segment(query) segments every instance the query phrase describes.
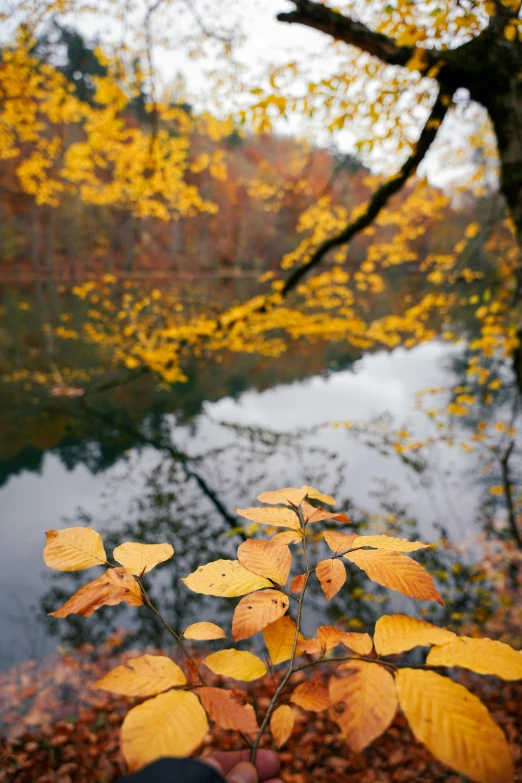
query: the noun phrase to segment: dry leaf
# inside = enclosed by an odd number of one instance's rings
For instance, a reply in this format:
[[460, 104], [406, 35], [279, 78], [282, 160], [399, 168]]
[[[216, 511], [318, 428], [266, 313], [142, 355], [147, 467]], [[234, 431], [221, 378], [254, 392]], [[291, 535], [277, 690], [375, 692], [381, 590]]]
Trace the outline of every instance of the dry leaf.
[[480, 783], [513, 783], [513, 765], [508, 744], [502, 731], [492, 719], [487, 709], [480, 700], [464, 687], [448, 678], [433, 672], [405, 668], [398, 670], [395, 676], [399, 703], [416, 738], [425, 744], [436, 758], [461, 773]]
[[306, 681], [298, 685], [290, 697], [291, 701], [305, 710], [318, 712], [326, 709], [331, 705], [328, 687], [323, 683], [316, 681]]
[[144, 604], [139, 586], [133, 576], [123, 568], [108, 569], [109, 570], [100, 577], [90, 582], [81, 588], [58, 609], [48, 614], [53, 617], [64, 618], [73, 613], [88, 617], [103, 605], [114, 606], [124, 601], [133, 606]]
[[96, 565], [107, 565], [107, 560], [101, 536], [96, 531], [89, 527], [72, 527], [61, 530], [51, 530], [46, 532], [46, 543], [43, 553], [44, 561], [47, 566], [55, 570], [66, 571], [78, 571]]
[[253, 708], [250, 704], [245, 705], [238, 700], [233, 692], [213, 687], [203, 687], [198, 689], [197, 693], [205, 709], [212, 720], [223, 729], [238, 730], [249, 734], [258, 732], [257, 719]]
[[325, 596], [329, 602], [338, 592], [346, 581], [346, 570], [344, 564], [338, 559], [331, 558], [326, 560], [321, 561], [317, 564], [315, 572]]
[[302, 501], [301, 508], [305, 522], [311, 524], [322, 521], [327, 520], [342, 522], [346, 524], [351, 523], [347, 515], [343, 513], [338, 513], [321, 508], [315, 507], [305, 501]]
[[213, 673], [243, 681], [250, 681], [255, 680], [263, 676], [267, 670], [265, 665], [258, 657], [247, 651], [240, 651], [233, 649], [222, 650], [212, 654], [205, 658], [203, 662]]
[[270, 729], [277, 748], [281, 748], [290, 736], [292, 732], [294, 724], [294, 716], [292, 708], [288, 705], [281, 705], [273, 711], [270, 721]]
[[98, 681], [94, 683], [94, 687], [109, 691], [117, 694], [129, 696], [148, 696], [155, 695], [176, 686], [182, 686], [187, 684], [186, 676], [177, 664], [169, 658], [165, 656], [145, 654], [137, 658], [130, 659], [123, 665], [118, 666]]
[[302, 536], [300, 532], [290, 530], [288, 531], [283, 531], [276, 534], [271, 540], [286, 544], [298, 544], [302, 542]]
[[332, 705], [334, 718], [339, 724], [351, 749], [355, 752], [360, 752], [389, 727], [395, 715], [397, 707], [397, 698], [393, 677], [383, 666], [363, 661], [354, 661], [349, 665], [353, 672], [349, 677], [342, 679], [333, 676], [330, 681], [329, 692]]
[[130, 710], [123, 721], [121, 733], [122, 750], [131, 772], [162, 757], [184, 757], [190, 755], [202, 742], [209, 728], [206, 714], [196, 695], [186, 691], [170, 691], [153, 698]]
[[[266, 626], [263, 631], [264, 640], [268, 650], [272, 664], [275, 665], [290, 660], [295, 639], [296, 629], [296, 623], [288, 616], [284, 616]], [[304, 641], [302, 634], [299, 632], [299, 640]]]
[[358, 547], [370, 547], [385, 550], [403, 552], [411, 552], [431, 546], [421, 542], [412, 542], [405, 539], [396, 538], [383, 535], [371, 535], [369, 536], [357, 536], [351, 545], [354, 549]]
[[446, 644], [457, 637], [454, 633], [443, 628], [439, 628], [423, 620], [415, 619], [405, 615], [400, 614], [389, 616], [385, 615], [378, 619], [375, 629], [374, 640], [376, 652], [380, 655], [391, 655], [410, 650], [417, 646], [428, 646], [434, 644]]
[[294, 593], [300, 593], [304, 588], [307, 581], [307, 574], [302, 574], [293, 578], [290, 584], [290, 591]]
[[132, 574], [139, 576], [152, 570], [156, 565], [169, 559], [174, 555], [174, 548], [169, 544], [144, 544], [133, 542], [125, 542], [114, 550], [113, 555], [114, 559], [128, 570]]
[[342, 533], [335, 531], [324, 531], [324, 537], [326, 542], [331, 550], [337, 555], [345, 552], [349, 550], [353, 547], [353, 541], [358, 537], [356, 533], [348, 534]]
[[327, 652], [333, 649], [341, 643], [361, 655], [368, 655], [372, 650], [372, 642], [370, 636], [366, 633], [347, 632], [333, 626], [320, 626], [317, 633], [318, 640], [323, 650]]
[[289, 598], [277, 590], [265, 590], [256, 592], [244, 597], [238, 604], [235, 610], [232, 623], [232, 636], [237, 641], [245, 639], [264, 629], [269, 624], [273, 622], [286, 613], [289, 603]]
[[513, 680], [522, 679], [522, 652], [515, 650], [507, 644], [485, 638], [479, 639], [464, 637], [457, 637], [448, 643], [444, 643], [444, 646], [436, 646], [429, 653], [426, 662], [432, 666], [462, 667], [483, 675], [494, 675], [506, 680]]
[[287, 580], [291, 565], [292, 557], [289, 547], [283, 543], [272, 541], [262, 541], [249, 539], [240, 545], [238, 549], [238, 558], [244, 567], [256, 574], [264, 577], [284, 586]]
[[222, 597], [235, 597], [251, 593], [264, 587], [271, 587], [269, 580], [254, 574], [246, 569], [238, 560], [218, 560], [199, 567], [196, 571], [181, 580], [188, 588], [197, 593]]
[[275, 508], [253, 507], [251, 508], [242, 509], [236, 508], [235, 510], [238, 515], [248, 519], [259, 524], [265, 524], [274, 527], [288, 527], [300, 532], [300, 523], [297, 515], [291, 508]]
[[297, 647], [296, 656], [300, 656], [304, 654], [314, 655], [317, 654], [322, 655], [324, 651], [324, 647], [323, 647], [320, 642], [316, 637], [311, 639], [304, 639], [299, 641]]
[[189, 625], [182, 634], [185, 638], [199, 641], [220, 639], [221, 638], [227, 638], [224, 630], [214, 623], [206, 621], [202, 621]]
[[257, 496], [257, 498], [260, 502], [273, 505], [284, 504], [289, 504], [297, 507], [307, 495], [308, 487], [304, 486], [299, 489], [295, 488], [285, 488], [278, 490], [264, 492]]
[[422, 566], [410, 558], [400, 553], [378, 550], [359, 550], [343, 556], [363, 570], [372, 581], [389, 588], [397, 590], [406, 595], [422, 600], [436, 600], [441, 606], [443, 603], [442, 598], [436, 589], [431, 577]]

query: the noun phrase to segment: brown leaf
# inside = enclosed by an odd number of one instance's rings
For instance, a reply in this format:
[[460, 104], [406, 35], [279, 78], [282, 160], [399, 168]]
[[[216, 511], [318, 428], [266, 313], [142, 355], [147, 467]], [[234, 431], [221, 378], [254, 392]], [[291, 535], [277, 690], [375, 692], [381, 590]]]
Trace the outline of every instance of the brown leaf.
[[108, 570], [100, 577], [90, 582], [81, 588], [61, 607], [49, 615], [62, 619], [73, 613], [85, 616], [89, 616], [103, 605], [116, 605], [124, 601], [133, 606], [142, 605], [143, 601], [138, 583], [128, 571], [123, 567]]
[[242, 731], [248, 734], [258, 732], [257, 720], [253, 706], [242, 704], [231, 691], [213, 687], [203, 687], [198, 689], [197, 693], [205, 709], [212, 720], [223, 729], [228, 729]]
[[232, 625], [232, 635], [235, 640], [240, 640], [248, 638], [272, 623], [286, 613], [289, 603], [288, 597], [276, 590], [265, 590], [256, 592], [244, 597], [238, 604], [234, 613]]
[[293, 578], [290, 584], [290, 591], [294, 593], [299, 593], [303, 590], [305, 585], [307, 581], [307, 574], [302, 574]]
[[324, 594], [329, 602], [340, 590], [346, 581], [346, 570], [344, 564], [338, 559], [331, 558], [326, 560], [321, 561], [317, 564], [315, 573], [320, 583]]

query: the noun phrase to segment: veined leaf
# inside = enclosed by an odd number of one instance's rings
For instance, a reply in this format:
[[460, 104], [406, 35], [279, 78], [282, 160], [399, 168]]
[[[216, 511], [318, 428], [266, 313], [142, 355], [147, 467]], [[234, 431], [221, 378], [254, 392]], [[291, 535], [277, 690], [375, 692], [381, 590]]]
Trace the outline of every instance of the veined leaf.
[[332, 558], [319, 562], [316, 567], [316, 576], [320, 583], [324, 594], [329, 602], [340, 590], [346, 581], [346, 570], [344, 564], [338, 559]]
[[46, 543], [43, 553], [44, 561], [47, 566], [55, 570], [66, 571], [78, 571], [96, 565], [106, 565], [107, 560], [101, 536], [96, 531], [89, 527], [72, 527], [59, 530], [51, 530], [46, 532]]
[[183, 635], [185, 638], [199, 641], [210, 640], [214, 640], [227, 637], [224, 630], [212, 622], [202, 621], [190, 625], [184, 630]]
[[251, 508], [242, 509], [236, 508], [235, 510], [238, 515], [260, 524], [265, 524], [274, 527], [287, 527], [297, 531], [301, 530], [299, 520], [295, 512], [289, 508], [279, 508], [253, 507]]
[[105, 574], [83, 586], [58, 609], [48, 614], [53, 617], [64, 618], [73, 613], [88, 617], [103, 605], [114, 606], [124, 601], [133, 606], [138, 606], [143, 604], [140, 588], [133, 576], [123, 568], [108, 569]]
[[443, 603], [442, 598], [436, 589], [431, 577], [422, 566], [410, 558], [400, 553], [378, 550], [357, 550], [343, 556], [363, 570], [372, 581], [389, 588], [397, 590], [404, 594], [420, 600], [436, 600], [441, 606]]
[[258, 657], [247, 651], [239, 651], [235, 649], [228, 649], [213, 653], [202, 661], [213, 673], [243, 681], [253, 681], [263, 676], [267, 670], [265, 665]]
[[284, 586], [287, 580], [292, 560], [292, 556], [289, 548], [286, 544], [274, 541], [247, 540], [238, 547], [238, 558], [242, 565], [250, 571]]
[[128, 660], [125, 664], [117, 667], [95, 683], [93, 687], [99, 688], [117, 694], [129, 696], [148, 696], [155, 695], [176, 686], [186, 685], [187, 681], [183, 672], [177, 664], [169, 658], [165, 656], [145, 654], [137, 658]]
[[237, 730], [250, 734], [258, 731], [258, 726], [254, 708], [250, 705], [241, 703], [234, 693], [220, 688], [210, 687], [202, 687], [196, 691], [205, 709], [212, 720], [223, 729]]
[[[284, 616], [266, 626], [263, 631], [264, 640], [268, 650], [272, 664], [275, 665], [290, 660], [292, 653], [295, 637], [296, 629], [296, 623], [288, 616]], [[304, 641], [302, 634], [299, 632], [299, 640]]]
[[280, 490], [265, 492], [256, 497], [261, 502], [274, 505], [281, 504], [289, 504], [297, 507], [306, 497], [318, 500], [329, 505], [335, 505], [335, 501], [333, 497], [326, 495], [307, 485], [305, 485], [298, 489], [294, 488], [284, 488]]
[[333, 511], [329, 511], [322, 508], [317, 508], [313, 506], [305, 501], [303, 501], [301, 505], [304, 520], [308, 525], [308, 523], [312, 524], [320, 521], [329, 520], [337, 521], [349, 524], [350, 521], [347, 515], [343, 513], [337, 513]]
[[289, 737], [291, 735], [294, 724], [294, 716], [292, 708], [288, 705], [281, 705], [273, 711], [270, 721], [270, 729], [276, 745], [278, 748], [282, 747]]
[[184, 757], [191, 754], [202, 742], [209, 728], [206, 714], [196, 695], [186, 691], [170, 691], [153, 698], [130, 710], [123, 721], [121, 733], [122, 750], [131, 772], [162, 757]]
[[290, 697], [290, 701], [306, 710], [318, 712], [327, 709], [330, 705], [330, 697], [328, 687], [324, 684], [318, 681], [311, 680], [299, 684]]
[[218, 560], [200, 567], [181, 581], [190, 589], [197, 593], [222, 597], [235, 597], [251, 593], [264, 587], [272, 587], [271, 583], [266, 579], [250, 572], [237, 560]]
[[433, 672], [405, 668], [398, 670], [395, 676], [399, 703], [416, 738], [425, 744], [436, 758], [461, 773], [480, 783], [513, 783], [513, 765], [507, 741], [499, 726], [493, 721], [487, 709], [480, 700], [464, 687], [448, 678]]
[[113, 555], [114, 559], [128, 570], [132, 574], [139, 576], [152, 570], [156, 565], [169, 559], [173, 556], [174, 550], [170, 544], [144, 544], [133, 542], [125, 542], [114, 550]]
[[368, 536], [357, 536], [352, 543], [352, 548], [363, 547], [370, 547], [384, 550], [402, 552], [411, 552], [431, 546], [421, 542], [412, 542], [405, 539], [396, 538], [383, 535], [370, 535]]
[[508, 645], [498, 641], [494, 641], [486, 638], [478, 639], [466, 637], [456, 637], [450, 643], [432, 648], [426, 662], [432, 666], [462, 667], [483, 675], [494, 675], [506, 680], [513, 680], [522, 679], [522, 652], [515, 650]]
[[358, 537], [356, 533], [348, 534], [342, 533], [335, 531], [324, 531], [324, 538], [329, 547], [336, 555], [347, 551], [353, 547], [353, 541]]
[[333, 626], [320, 626], [317, 633], [318, 639], [324, 651], [327, 652], [341, 644], [353, 650], [361, 655], [368, 655], [372, 650], [372, 641], [369, 635], [365, 633], [347, 632]]
[[307, 581], [307, 574], [302, 574], [293, 578], [290, 584], [290, 591], [294, 593], [298, 593], [302, 592]]
[[277, 590], [265, 590], [256, 592], [244, 597], [238, 604], [235, 610], [232, 623], [232, 636], [237, 641], [248, 638], [280, 618], [288, 610], [289, 598]]
[[283, 531], [273, 536], [271, 540], [286, 544], [288, 545], [293, 544], [297, 544], [301, 543], [302, 539], [300, 532], [290, 530], [288, 531]]
[[446, 644], [457, 637], [454, 633], [444, 628], [440, 628], [425, 621], [400, 614], [389, 616], [385, 615], [378, 619], [375, 627], [374, 642], [376, 652], [380, 655], [391, 655], [410, 650], [417, 646], [428, 646], [434, 644]]
[[394, 681], [390, 673], [380, 665], [363, 661], [354, 661], [349, 664], [354, 673], [342, 680], [334, 676], [330, 681], [329, 690], [331, 702], [333, 706], [335, 719], [339, 724], [351, 749], [355, 752], [361, 751], [388, 728], [394, 718], [397, 707], [397, 699]]

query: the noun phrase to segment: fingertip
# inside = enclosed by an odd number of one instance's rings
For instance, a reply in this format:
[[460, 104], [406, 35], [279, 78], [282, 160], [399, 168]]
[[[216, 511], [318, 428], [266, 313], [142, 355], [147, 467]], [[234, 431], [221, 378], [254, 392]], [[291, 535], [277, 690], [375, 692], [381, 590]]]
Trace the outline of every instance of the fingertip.
[[231, 769], [226, 778], [227, 783], [258, 783], [258, 774], [254, 765], [248, 762], [242, 761]]
[[267, 781], [273, 778], [279, 770], [280, 766], [280, 762], [277, 753], [271, 750], [265, 749], [257, 751], [256, 760], [255, 764], [261, 781]]

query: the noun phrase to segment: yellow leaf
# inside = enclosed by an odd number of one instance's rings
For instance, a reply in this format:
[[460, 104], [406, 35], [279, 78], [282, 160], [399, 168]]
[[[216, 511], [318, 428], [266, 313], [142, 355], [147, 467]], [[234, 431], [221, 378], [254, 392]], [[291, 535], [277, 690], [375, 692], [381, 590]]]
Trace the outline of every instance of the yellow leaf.
[[266, 524], [275, 527], [288, 527], [298, 531], [300, 530], [299, 520], [295, 512], [289, 508], [277, 508], [251, 507], [253, 508], [242, 509], [236, 508], [235, 510], [238, 515], [260, 524]]
[[290, 591], [294, 593], [299, 593], [303, 590], [305, 585], [307, 581], [307, 574], [302, 574], [293, 578], [290, 584]]
[[328, 505], [336, 505], [336, 501], [333, 497], [320, 492], [312, 487], [306, 485], [301, 488], [301, 490], [306, 490], [306, 497], [317, 500]]
[[440, 628], [428, 622], [400, 614], [389, 616], [385, 615], [378, 619], [375, 629], [374, 640], [375, 650], [380, 655], [391, 655], [410, 650], [417, 646], [427, 646], [435, 644], [446, 644], [457, 638], [454, 633], [444, 628]]
[[131, 772], [162, 757], [184, 757], [190, 755], [202, 742], [209, 728], [207, 718], [204, 710], [195, 694], [187, 691], [171, 691], [157, 696], [130, 710], [123, 721], [121, 733], [122, 750]]
[[205, 709], [212, 720], [223, 729], [237, 730], [250, 734], [258, 731], [257, 720], [253, 706], [242, 704], [233, 692], [214, 687], [203, 687], [198, 689], [197, 693]]
[[51, 530], [46, 532], [46, 543], [43, 554], [45, 564], [52, 569], [64, 571], [78, 571], [96, 565], [105, 565], [107, 560], [101, 536], [90, 527], [73, 527], [60, 530]]
[[296, 704], [305, 710], [318, 712], [327, 709], [330, 705], [330, 699], [328, 687], [322, 683], [317, 681], [306, 681], [297, 686], [290, 697], [290, 701]]
[[256, 497], [261, 502], [274, 505], [281, 504], [288, 504], [293, 506], [297, 506], [307, 497], [318, 500], [329, 505], [335, 505], [335, 501], [333, 497], [324, 494], [309, 486], [305, 485], [298, 489], [294, 488], [284, 488], [280, 490], [265, 492]]
[[449, 644], [434, 647], [430, 652], [426, 662], [432, 666], [462, 667], [483, 675], [494, 675], [506, 680], [522, 679], [522, 652], [515, 650], [507, 644], [485, 638], [479, 639], [464, 637], [453, 638]]
[[316, 637], [311, 639], [304, 639], [299, 641], [297, 646], [296, 655], [299, 656], [306, 654], [313, 655], [318, 654], [322, 656], [324, 652], [324, 646], [322, 646], [320, 641]]
[[[266, 626], [263, 631], [264, 640], [268, 650], [272, 664], [275, 665], [290, 660], [292, 653], [296, 631], [296, 623], [288, 616], [284, 616]], [[302, 634], [299, 632], [299, 640], [304, 641]]]
[[232, 636], [237, 641], [248, 638], [280, 618], [288, 610], [289, 598], [277, 590], [265, 590], [253, 593], [244, 597], [238, 604], [235, 610], [232, 623]]
[[271, 540], [286, 544], [296, 544], [301, 543], [302, 537], [300, 533], [291, 531], [283, 531], [276, 534]]
[[58, 618], [64, 618], [73, 613], [88, 617], [99, 608], [104, 605], [114, 606], [124, 601], [133, 606], [140, 606], [143, 602], [139, 586], [134, 577], [123, 568], [109, 569], [105, 574], [83, 586], [58, 609], [48, 614]]
[[329, 520], [337, 521], [349, 524], [350, 521], [347, 515], [343, 513], [338, 513], [320, 508], [317, 508], [309, 504], [305, 501], [302, 501], [301, 508], [305, 522], [312, 524], [320, 521]]
[[378, 550], [359, 550], [343, 556], [364, 571], [371, 580], [386, 587], [397, 590], [406, 595], [422, 600], [434, 600], [443, 605], [442, 599], [435, 587], [432, 579], [422, 566], [410, 558], [400, 553]]
[[258, 657], [247, 651], [239, 651], [235, 649], [228, 649], [219, 651], [208, 656], [203, 662], [213, 673], [224, 676], [231, 677], [238, 680], [247, 681], [255, 680], [266, 674], [266, 666]]
[[326, 560], [321, 561], [317, 564], [315, 573], [320, 583], [324, 594], [329, 602], [340, 590], [346, 581], [346, 570], [344, 564], [338, 559], [331, 558]]
[[263, 588], [272, 586], [269, 581], [249, 571], [237, 560], [218, 560], [199, 567], [196, 571], [181, 580], [188, 588], [197, 593], [222, 597], [235, 597], [247, 594]]
[[123, 665], [118, 666], [98, 681], [93, 686], [117, 694], [129, 696], [148, 696], [155, 695], [172, 687], [186, 685], [187, 681], [183, 672], [177, 664], [166, 656], [152, 655], [147, 654], [130, 660]]
[[292, 557], [289, 547], [283, 543], [272, 541], [262, 541], [249, 539], [238, 547], [238, 558], [244, 567], [256, 574], [264, 577], [284, 586], [287, 580], [291, 565]]
[[354, 673], [343, 680], [333, 676], [328, 687], [334, 716], [345, 735], [347, 743], [354, 752], [360, 752], [389, 727], [395, 715], [397, 707], [397, 697], [393, 677], [385, 668], [377, 664], [360, 661], [354, 661], [349, 664]]
[[368, 655], [372, 650], [372, 642], [370, 636], [366, 633], [347, 632], [333, 626], [322, 626], [318, 628], [317, 636], [323, 650], [327, 652], [342, 644], [361, 655]]
[[183, 633], [183, 636], [188, 639], [196, 640], [200, 641], [205, 640], [213, 640], [227, 637], [226, 636], [225, 632], [217, 625], [211, 622], [206, 621], [202, 621], [189, 625]]
[[114, 559], [134, 575], [139, 576], [152, 570], [156, 565], [169, 559], [173, 556], [174, 550], [170, 544], [144, 544], [133, 542], [126, 542], [116, 548], [113, 553]]
[[273, 711], [270, 721], [270, 729], [277, 748], [281, 748], [290, 736], [294, 725], [294, 716], [292, 708], [288, 705], [281, 705]]
[[324, 537], [326, 542], [329, 547], [335, 554], [339, 554], [353, 548], [353, 541], [358, 538], [357, 534], [347, 534], [334, 531], [324, 531]]
[[365, 547], [370, 547], [385, 550], [403, 552], [412, 552], [420, 549], [429, 547], [429, 545], [421, 542], [411, 542], [407, 540], [391, 537], [384, 535], [373, 535], [371, 536], [357, 536], [353, 541], [352, 548]]
[[504, 29], [504, 35], [507, 40], [510, 41], [516, 40], [515, 39], [517, 31], [517, 27], [515, 23], [509, 22]]
[[398, 670], [395, 677], [399, 703], [416, 738], [425, 744], [436, 758], [461, 773], [480, 783], [513, 783], [513, 766], [506, 738], [481, 701], [463, 686], [433, 672], [405, 668]]

